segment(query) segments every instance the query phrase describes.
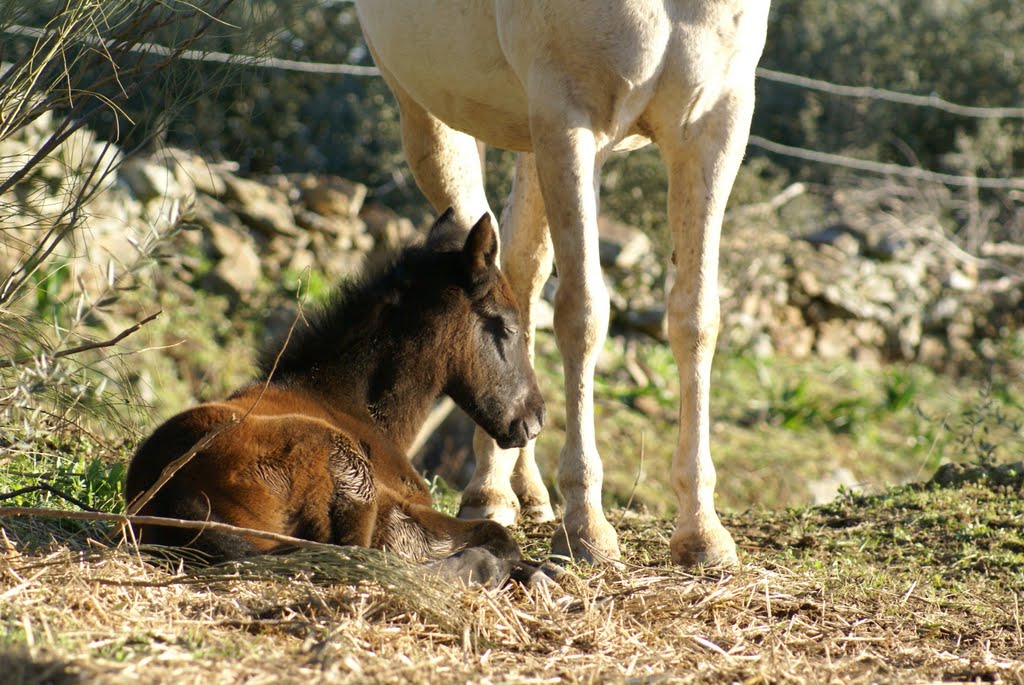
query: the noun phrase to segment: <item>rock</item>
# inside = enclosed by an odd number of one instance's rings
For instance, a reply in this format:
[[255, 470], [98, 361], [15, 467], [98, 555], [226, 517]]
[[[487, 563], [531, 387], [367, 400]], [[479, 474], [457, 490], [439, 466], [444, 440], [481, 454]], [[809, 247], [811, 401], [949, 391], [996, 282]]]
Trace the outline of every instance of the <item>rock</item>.
[[330, 219], [317, 213], [299, 206], [293, 209], [293, 213], [296, 224], [302, 228], [323, 233], [333, 233], [335, 229], [334, 222]]
[[863, 346], [858, 346], [853, 349], [851, 353], [851, 357], [854, 361], [863, 366], [877, 367], [881, 366], [882, 362], [884, 361], [882, 353], [878, 348]]
[[912, 246], [909, 241], [901, 239], [896, 239], [886, 235], [869, 237], [868, 243], [864, 246], [863, 253], [866, 257], [882, 261], [888, 261], [905, 256], [911, 251]]
[[[246, 231], [241, 221], [233, 211], [221, 202], [209, 196], [199, 195], [190, 210], [189, 220], [205, 229], [208, 234], [216, 225], [231, 229], [239, 233]], [[223, 256], [223, 253], [218, 253], [218, 256]]]
[[900, 323], [897, 329], [897, 338], [901, 357], [906, 360], [913, 360], [916, 356], [917, 349], [920, 343], [922, 334], [921, 323], [921, 319], [915, 316]]
[[400, 249], [414, 241], [419, 235], [411, 221], [379, 203], [373, 202], [363, 206], [358, 216], [365, 224], [366, 230], [374, 240], [378, 250], [391, 252]]
[[815, 504], [824, 504], [834, 500], [839, 493], [840, 488], [851, 489], [859, 484], [858, 480], [850, 470], [844, 467], [837, 467], [829, 474], [816, 480], [809, 481], [807, 487]]
[[821, 283], [818, 277], [814, 272], [807, 270], [798, 270], [796, 276], [796, 283], [805, 294], [811, 297], [817, 297], [821, 295], [823, 291]]
[[245, 299], [260, 281], [263, 269], [259, 250], [238, 217], [224, 204], [210, 197], [200, 195], [194, 207], [192, 220], [202, 227], [208, 255], [216, 261], [204, 284], [208, 289], [225, 293], [237, 300]]
[[208, 277], [210, 289], [224, 292], [236, 299], [244, 299], [252, 293], [262, 276], [262, 266], [260, 258], [256, 252], [252, 243], [230, 229], [219, 227], [212, 231], [211, 238], [224, 255], [216, 264]]
[[972, 277], [964, 272], [954, 269], [947, 274], [944, 285], [949, 288], [955, 291], [966, 292], [974, 290], [977, 285], [976, 277]]
[[296, 184], [300, 191], [300, 201], [309, 210], [325, 217], [338, 218], [351, 220], [358, 218], [367, 194], [367, 187], [363, 184], [352, 182], [336, 176], [321, 176], [307, 175]]
[[276, 234], [288, 236], [297, 236], [302, 232], [295, 222], [286, 193], [280, 190], [258, 182], [229, 175], [223, 175], [226, 187], [225, 198], [227, 203], [245, 224], [262, 233], [269, 236]]
[[812, 328], [808, 327], [799, 308], [791, 306], [784, 306], [781, 311], [777, 322], [771, 323], [770, 338], [775, 349], [796, 358], [803, 358], [809, 355], [813, 349], [815, 336]]
[[933, 368], [939, 368], [945, 365], [947, 358], [947, 348], [945, 344], [939, 337], [931, 335], [927, 335], [922, 337], [917, 353], [917, 360]]
[[298, 205], [294, 209], [296, 223], [303, 228], [323, 234], [332, 238], [337, 249], [355, 249], [366, 252], [372, 251], [376, 243], [372, 235], [367, 232], [366, 224], [358, 218], [327, 217]]
[[165, 166], [173, 171], [178, 182], [184, 187], [192, 187], [196, 192], [216, 198], [221, 198], [227, 193], [227, 185], [222, 175], [237, 169], [237, 164], [231, 163], [212, 164], [192, 152], [171, 147], [162, 148], [157, 156]]
[[644, 232], [632, 226], [602, 215], [598, 220], [600, 260], [603, 266], [627, 270], [634, 268], [644, 257], [650, 255], [653, 250], [650, 240]]
[[657, 306], [645, 309], [628, 309], [619, 313], [615, 318], [616, 323], [630, 329], [645, 333], [653, 338], [663, 341], [667, 339], [667, 332], [665, 324], [666, 316], [665, 308]]
[[815, 246], [830, 245], [842, 253], [851, 257], [860, 254], [862, 244], [866, 241], [863, 233], [846, 224], [836, 224], [802, 237], [803, 240]]
[[818, 326], [815, 347], [817, 354], [827, 360], [835, 360], [849, 357], [856, 341], [845, 322], [837, 320], [822, 321]]
[[173, 171], [165, 166], [153, 162], [143, 158], [130, 158], [119, 167], [119, 176], [128, 186], [136, 198], [145, 202], [156, 199], [181, 199], [193, 189], [183, 188], [178, 182]]
[[884, 327], [876, 321], [866, 320], [852, 321], [849, 326], [853, 336], [859, 345], [879, 349], [885, 345], [887, 337]]

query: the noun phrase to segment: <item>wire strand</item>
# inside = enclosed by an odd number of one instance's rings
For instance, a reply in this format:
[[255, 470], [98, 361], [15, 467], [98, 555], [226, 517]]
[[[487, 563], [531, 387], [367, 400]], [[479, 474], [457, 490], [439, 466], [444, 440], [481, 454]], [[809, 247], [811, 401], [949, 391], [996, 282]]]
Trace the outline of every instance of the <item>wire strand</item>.
[[748, 144], [774, 153], [810, 161], [886, 175], [892, 175], [962, 187], [974, 186], [980, 188], [1007, 190], [1024, 190], [1024, 178], [1004, 178], [961, 176], [936, 172], [918, 168], [860, 159], [780, 144], [752, 134], [748, 140]]
[[948, 101], [934, 93], [926, 96], [904, 93], [881, 88], [843, 85], [759, 67], [756, 72], [758, 77], [767, 80], [787, 84], [840, 96], [881, 100], [903, 104], [936, 109], [961, 116], [976, 118], [1024, 118], [1024, 107], [981, 107], [964, 105]]

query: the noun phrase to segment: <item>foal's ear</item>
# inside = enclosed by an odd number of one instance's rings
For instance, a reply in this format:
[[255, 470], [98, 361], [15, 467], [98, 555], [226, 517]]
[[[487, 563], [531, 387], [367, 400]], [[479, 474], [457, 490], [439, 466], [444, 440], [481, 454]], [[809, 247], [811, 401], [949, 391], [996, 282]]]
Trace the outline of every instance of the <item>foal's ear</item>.
[[463, 229], [458, 226], [454, 219], [455, 213], [453, 207], [448, 207], [437, 219], [431, 227], [428, 233], [425, 246], [429, 249], [441, 251], [446, 247], [451, 248], [453, 243], [457, 246], [454, 239], [465, 234]]
[[496, 265], [498, 246], [497, 236], [489, 213], [485, 213], [473, 227], [465, 243], [463, 254], [470, 273], [474, 281], [486, 277]]

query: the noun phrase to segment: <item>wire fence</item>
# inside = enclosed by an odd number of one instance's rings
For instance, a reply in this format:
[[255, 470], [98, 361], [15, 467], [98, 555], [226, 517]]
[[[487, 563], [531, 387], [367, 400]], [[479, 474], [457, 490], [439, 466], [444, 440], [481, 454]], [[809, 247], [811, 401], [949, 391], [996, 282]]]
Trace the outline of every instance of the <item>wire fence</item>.
[[1024, 118], [1024, 107], [981, 107], [964, 105], [948, 101], [934, 93], [925, 96], [905, 93], [880, 88], [843, 85], [759, 67], [756, 75], [762, 79], [826, 93], [837, 96], [879, 100], [908, 105], [935, 109], [959, 116], [973, 118], [993, 119]]
[[890, 176], [895, 176], [962, 187], [972, 187], [1003, 190], [1024, 190], [1024, 178], [962, 176], [936, 172], [916, 167], [912, 167], [861, 159], [781, 144], [752, 134], [747, 141], [749, 145], [777, 154], [813, 162]]
[[[937, 94], [919, 95], [873, 87], [844, 85], [760, 67], [756, 75], [761, 79], [843, 97], [880, 100], [905, 105], [935, 109], [961, 117], [985, 119], [1024, 119], [1024, 107], [979, 107], [950, 102]], [[751, 134], [748, 145], [779, 155], [816, 163], [874, 173], [940, 183], [953, 186], [1009, 190], [1024, 190], [1024, 178], [959, 176], [912, 167], [861, 159], [782, 144]], [[380, 70], [372, 66], [302, 61], [255, 55], [242, 55], [212, 51], [187, 50], [179, 55], [180, 59], [313, 74], [366, 77], [380, 77]], [[44, 38], [48, 30], [18, 25], [0, 27], [0, 33], [27, 38]], [[175, 51], [168, 47], [152, 43], [141, 43], [132, 49], [137, 52], [162, 56], [172, 55]], [[89, 43], [102, 44], [102, 39], [94, 38]]]

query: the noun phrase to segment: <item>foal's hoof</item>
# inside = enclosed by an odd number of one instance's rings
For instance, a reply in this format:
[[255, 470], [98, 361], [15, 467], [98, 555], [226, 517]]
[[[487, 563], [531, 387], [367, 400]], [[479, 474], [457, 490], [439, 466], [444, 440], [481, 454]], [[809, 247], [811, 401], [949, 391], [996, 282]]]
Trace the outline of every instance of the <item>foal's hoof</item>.
[[738, 564], [738, 559], [735, 542], [727, 530], [719, 524], [717, 527], [708, 529], [701, 533], [683, 532], [678, 529], [674, 532], [670, 544], [670, 552], [673, 563], [691, 567], [699, 566], [712, 567], [728, 567]]
[[510, 578], [527, 588], [534, 589], [541, 587], [552, 589], [560, 584], [563, 579], [573, 575], [560, 566], [549, 561], [537, 562], [522, 560], [512, 562]]
[[615, 530], [602, 514], [579, 525], [573, 525], [566, 517], [553, 535], [551, 544], [552, 556], [568, 558], [576, 562], [597, 563], [618, 562], [621, 557]]
[[490, 588], [502, 587], [512, 580], [528, 588], [558, 585], [559, 579], [569, 573], [559, 566], [550, 562], [536, 562], [518, 559], [503, 559], [480, 547], [472, 547], [463, 550], [443, 560], [429, 564], [441, 576], [452, 581], [460, 581], [468, 585], [475, 584]]
[[460, 581], [468, 585], [475, 584], [490, 588], [500, 587], [506, 583], [513, 571], [512, 566], [515, 562], [499, 558], [490, 552], [480, 547], [470, 547], [439, 561], [433, 563], [429, 566], [436, 570], [439, 575], [451, 581]]

